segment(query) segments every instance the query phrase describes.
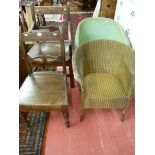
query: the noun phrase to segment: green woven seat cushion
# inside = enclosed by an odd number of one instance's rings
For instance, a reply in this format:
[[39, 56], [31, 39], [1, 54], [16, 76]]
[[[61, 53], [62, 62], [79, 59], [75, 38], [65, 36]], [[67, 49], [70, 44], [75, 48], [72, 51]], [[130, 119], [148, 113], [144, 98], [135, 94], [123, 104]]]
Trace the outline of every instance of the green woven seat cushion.
[[85, 86], [86, 90], [86, 98], [95, 98], [114, 97], [118, 96], [122, 97], [127, 95], [126, 94], [122, 84], [120, 80], [115, 75], [108, 73], [95, 73], [91, 74], [88, 74], [84, 79]]

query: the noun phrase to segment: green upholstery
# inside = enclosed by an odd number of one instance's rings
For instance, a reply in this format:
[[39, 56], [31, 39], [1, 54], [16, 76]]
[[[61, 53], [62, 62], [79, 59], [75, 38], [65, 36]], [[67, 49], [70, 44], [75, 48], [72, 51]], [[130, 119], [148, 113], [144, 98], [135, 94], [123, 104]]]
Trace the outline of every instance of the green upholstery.
[[75, 35], [75, 47], [77, 47], [80, 45], [89, 41], [103, 39], [110, 40], [114, 40], [122, 43], [130, 47], [131, 47], [131, 44], [128, 38], [126, 33], [123, 29], [121, 25], [115, 21], [111, 19], [103, 17], [97, 17], [95, 18], [88, 18], [81, 21], [78, 26]]
[[73, 66], [73, 70], [75, 79], [79, 82], [81, 89], [82, 102], [81, 105], [82, 111], [83, 109], [98, 108], [116, 108], [125, 109], [129, 106], [130, 100], [132, 96], [134, 85], [134, 51], [130, 48], [123, 44], [116, 41], [108, 40], [98, 40], [90, 41], [79, 46], [74, 52], [72, 62]]

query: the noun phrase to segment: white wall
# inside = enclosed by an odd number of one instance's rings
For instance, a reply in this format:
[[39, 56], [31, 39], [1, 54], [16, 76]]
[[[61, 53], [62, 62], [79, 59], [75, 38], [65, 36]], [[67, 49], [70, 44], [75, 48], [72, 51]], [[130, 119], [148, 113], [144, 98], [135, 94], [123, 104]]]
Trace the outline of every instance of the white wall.
[[135, 47], [135, 0], [117, 0], [117, 2], [115, 14], [114, 20], [120, 23], [126, 32], [132, 44], [133, 48]]

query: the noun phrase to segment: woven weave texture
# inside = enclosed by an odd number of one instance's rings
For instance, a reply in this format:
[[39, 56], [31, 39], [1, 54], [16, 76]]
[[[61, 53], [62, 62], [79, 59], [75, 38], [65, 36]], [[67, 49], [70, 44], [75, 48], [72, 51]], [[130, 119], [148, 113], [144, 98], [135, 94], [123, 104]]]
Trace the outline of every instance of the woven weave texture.
[[132, 96], [134, 84], [134, 51], [130, 48], [123, 44], [115, 41], [107, 40], [94, 40], [96, 41], [91, 41], [84, 44], [78, 47], [75, 51], [73, 55], [73, 63], [74, 77], [79, 83], [81, 87], [82, 105], [83, 108], [127, 108], [129, 104], [130, 100]]

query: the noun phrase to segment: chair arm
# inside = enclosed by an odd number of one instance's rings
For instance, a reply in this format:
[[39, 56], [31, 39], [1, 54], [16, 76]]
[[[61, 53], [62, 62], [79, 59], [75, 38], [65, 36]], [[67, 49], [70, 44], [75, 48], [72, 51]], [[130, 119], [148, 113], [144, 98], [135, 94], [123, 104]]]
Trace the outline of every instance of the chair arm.
[[128, 64], [123, 61], [121, 61], [118, 69], [118, 76], [120, 80], [121, 81], [125, 91], [128, 97], [129, 97], [133, 94], [132, 93], [134, 86], [134, 69], [133, 65], [132, 67], [128, 65]]
[[124, 57], [127, 59], [123, 60], [126, 62], [127, 67], [129, 71], [129, 76], [130, 74], [129, 78], [130, 77], [129, 81], [130, 79], [130, 86], [127, 94], [130, 99], [134, 94], [135, 84], [135, 56], [134, 58], [135, 54], [134, 51], [132, 52], [127, 56], [129, 57]]
[[130, 100], [132, 98], [134, 94], [135, 83], [134, 79], [130, 85], [129, 89], [127, 93], [127, 95], [129, 98]]
[[83, 52], [81, 52], [77, 49], [76, 49], [73, 54], [72, 59], [73, 72], [75, 80], [78, 81], [79, 85], [80, 83], [81, 91], [84, 91], [84, 82], [83, 78], [84, 80], [83, 73]]

